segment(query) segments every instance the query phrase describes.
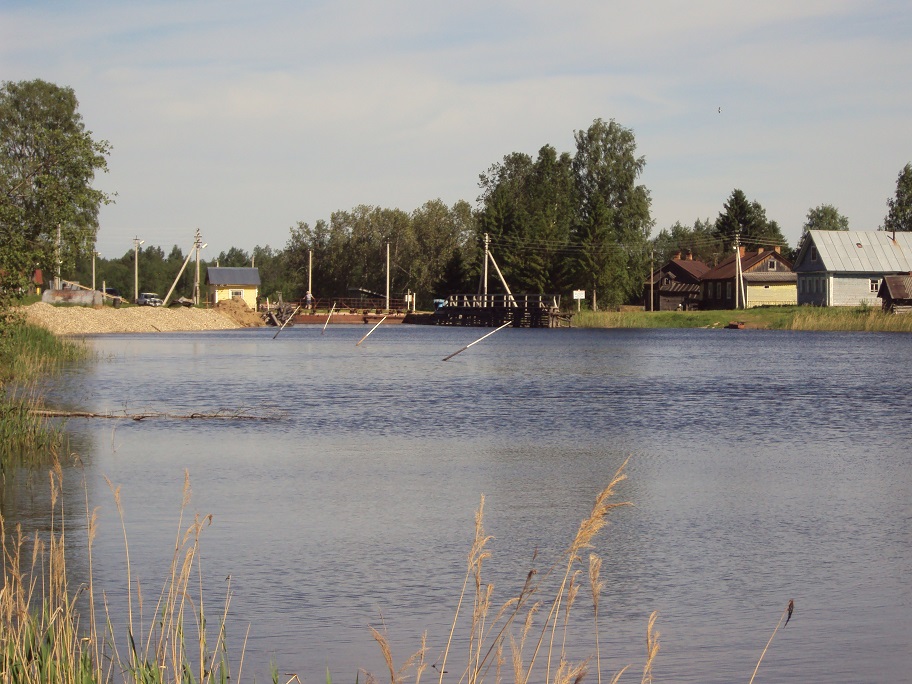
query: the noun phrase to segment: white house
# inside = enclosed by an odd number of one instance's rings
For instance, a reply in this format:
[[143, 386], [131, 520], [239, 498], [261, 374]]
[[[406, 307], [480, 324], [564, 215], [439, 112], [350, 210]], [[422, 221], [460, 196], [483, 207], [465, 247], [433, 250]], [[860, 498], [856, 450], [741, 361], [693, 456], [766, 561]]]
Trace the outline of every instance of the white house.
[[879, 307], [878, 293], [884, 275], [907, 274], [912, 272], [912, 234], [903, 232], [873, 231], [828, 231], [810, 230], [805, 236], [793, 268], [797, 275], [798, 303], [825, 306], [857, 306], [863, 304]]

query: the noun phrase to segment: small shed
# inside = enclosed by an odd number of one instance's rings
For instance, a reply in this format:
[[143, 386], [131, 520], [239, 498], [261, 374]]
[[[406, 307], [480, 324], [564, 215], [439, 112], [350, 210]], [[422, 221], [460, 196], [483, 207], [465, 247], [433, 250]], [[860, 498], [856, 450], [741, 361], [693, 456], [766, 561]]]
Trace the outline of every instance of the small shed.
[[208, 267], [206, 277], [206, 283], [208, 287], [208, 301], [213, 307], [221, 301], [239, 297], [252, 309], [256, 309], [259, 290], [261, 283], [258, 269], [254, 267]]
[[885, 275], [880, 285], [877, 295], [881, 300], [883, 311], [890, 313], [912, 313], [912, 274], [906, 275]]

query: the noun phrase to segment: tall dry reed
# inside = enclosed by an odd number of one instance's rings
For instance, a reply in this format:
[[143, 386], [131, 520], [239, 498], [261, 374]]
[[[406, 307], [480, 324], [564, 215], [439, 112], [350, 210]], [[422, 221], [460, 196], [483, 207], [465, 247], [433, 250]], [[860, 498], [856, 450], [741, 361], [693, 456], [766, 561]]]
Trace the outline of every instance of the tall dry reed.
[[70, 586], [66, 564], [66, 516], [62, 496], [63, 469], [58, 461], [50, 471], [51, 513], [50, 530], [27, 538], [19, 525], [11, 532], [0, 515], [3, 562], [3, 586], [0, 590], [0, 681], [30, 684], [53, 682], [88, 684], [114, 681], [160, 683], [192, 682], [202, 684], [242, 680], [243, 646], [236, 672], [230, 667], [225, 629], [231, 596], [230, 582], [213, 631], [207, 623], [200, 558], [201, 534], [212, 518], [196, 516], [185, 526], [183, 517], [190, 502], [190, 477], [185, 477], [184, 499], [180, 514], [177, 535], [168, 574], [150, 614], [145, 614], [143, 589], [132, 573], [123, 504], [118, 487], [111, 485], [124, 534], [127, 574], [127, 616], [112, 616], [106, 594], [94, 585], [92, 552], [97, 522], [96, 512], [86, 506], [88, 578], [79, 588]]
[[[493, 586], [483, 581], [483, 565], [491, 556], [487, 546], [492, 537], [485, 533], [483, 524], [484, 496], [475, 515], [475, 531], [462, 588], [440, 662], [433, 664], [439, 684], [444, 682], [451, 650], [457, 642], [468, 656], [465, 664], [453, 669], [452, 679], [477, 684], [489, 680], [499, 683], [505, 663], [511, 667], [515, 684], [538, 682], [568, 684], [582, 681], [591, 669], [591, 658], [572, 663], [568, 657], [571, 620], [583, 579], [587, 576], [596, 616], [595, 634], [597, 675], [601, 682], [601, 665], [598, 643], [598, 604], [604, 586], [600, 578], [602, 560], [592, 553], [588, 558], [588, 569], [583, 568], [583, 554], [593, 548], [594, 538], [607, 526], [609, 514], [617, 508], [629, 506], [631, 502], [614, 500], [618, 485], [625, 480], [626, 460], [608, 484], [598, 495], [588, 516], [583, 519], [572, 541], [559, 559], [544, 573], [531, 569], [520, 592], [495, 609], [493, 605]], [[399, 684], [407, 675], [408, 667], [395, 668], [389, 644], [385, 636], [374, 630], [389, 670], [391, 684]], [[658, 650], [658, 632], [654, 630], [656, 614], [652, 614], [648, 627], [649, 638], [644, 678], [651, 677], [651, 667]], [[427, 647], [423, 642], [422, 649], [409, 661], [423, 663]], [[612, 682], [617, 682], [627, 667], [613, 676]], [[466, 621], [461, 616], [467, 609], [472, 610]]]

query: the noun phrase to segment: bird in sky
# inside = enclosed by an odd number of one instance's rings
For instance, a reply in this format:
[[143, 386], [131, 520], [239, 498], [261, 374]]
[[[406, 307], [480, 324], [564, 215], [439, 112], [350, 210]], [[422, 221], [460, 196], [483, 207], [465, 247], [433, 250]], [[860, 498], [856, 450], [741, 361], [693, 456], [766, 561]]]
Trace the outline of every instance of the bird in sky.
[[718, 113], [722, 114], [721, 113], [722, 109], [721, 107], [718, 107]]

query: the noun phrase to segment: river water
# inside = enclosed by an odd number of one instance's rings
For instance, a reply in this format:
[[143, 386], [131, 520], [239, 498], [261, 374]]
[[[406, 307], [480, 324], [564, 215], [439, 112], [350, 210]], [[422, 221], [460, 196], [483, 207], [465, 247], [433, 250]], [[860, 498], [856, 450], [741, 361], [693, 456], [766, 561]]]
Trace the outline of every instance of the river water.
[[[69, 543], [78, 548], [86, 536], [79, 510], [98, 508], [99, 530], [93, 553], [95, 583], [122, 614], [126, 581], [123, 535], [106, 478], [120, 488], [132, 564], [151, 610], [174, 547], [185, 470], [193, 486], [190, 512], [213, 516], [201, 539], [208, 615], [214, 623], [230, 578], [229, 642], [236, 657], [248, 626], [244, 673], [265, 681], [270, 663], [309, 682], [324, 678], [327, 666], [337, 681], [353, 680], [358, 667], [382, 676], [386, 667], [367, 625], [387, 629], [397, 663], [418, 649], [421, 632], [427, 631], [431, 663], [443, 652], [466, 569], [475, 511], [485, 495], [485, 529], [493, 537], [483, 579], [495, 584], [495, 603], [517, 592], [531, 566], [543, 571], [560, 557], [599, 492], [626, 458], [630, 459], [618, 497], [635, 505], [615, 510], [593, 549], [604, 558], [600, 638], [603, 673], [633, 666], [622, 681], [639, 681], [648, 615], [657, 610], [661, 649], [653, 668], [657, 680], [680, 682], [747, 682], [789, 599], [795, 599], [795, 614], [767, 651], [756, 681], [845, 683], [906, 680], [912, 666], [912, 425], [907, 416], [912, 345], [907, 335], [725, 330], [503, 330], [445, 363], [441, 360], [487, 331], [417, 326], [381, 326], [358, 347], [367, 326], [336, 326], [264, 330], [88, 337], [98, 359], [66, 371], [49, 390], [51, 402], [98, 412], [249, 412], [272, 420], [69, 420], [72, 444], [84, 467], [67, 469]], [[569, 654], [578, 659], [594, 654], [591, 599], [585, 589], [574, 608]], [[6, 518], [36, 527], [47, 526], [41, 495], [20, 490], [6, 501]], [[75, 550], [70, 572], [84, 575], [86, 563]], [[458, 681], [461, 662], [449, 661], [447, 681]]]

